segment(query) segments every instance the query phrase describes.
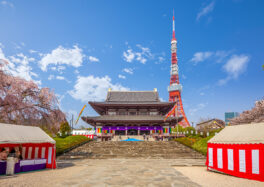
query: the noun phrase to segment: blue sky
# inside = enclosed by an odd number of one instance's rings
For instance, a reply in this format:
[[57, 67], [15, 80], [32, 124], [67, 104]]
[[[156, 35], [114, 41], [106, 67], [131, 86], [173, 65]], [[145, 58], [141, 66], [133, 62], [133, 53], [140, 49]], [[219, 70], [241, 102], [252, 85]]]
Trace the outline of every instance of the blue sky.
[[[104, 100], [108, 86], [116, 90], [151, 90], [157, 88], [161, 97], [164, 101], [168, 100], [167, 86], [169, 85], [170, 71], [170, 42], [172, 35], [172, 10], [175, 9], [175, 17], [176, 37], [178, 41], [178, 61], [180, 73], [180, 81], [183, 86], [182, 96], [185, 112], [190, 122], [196, 123], [200, 118], [215, 117], [223, 119], [225, 111], [232, 111], [241, 112], [254, 106], [254, 102], [264, 96], [264, 72], [261, 66], [264, 62], [264, 20], [264, 1], [248, 0], [241, 0], [225, 1], [221, 0], [209, 1], [146, 1], [132, 0], [120, 1], [97, 0], [92, 1], [76, 0], [60, 1], [0, 0], [0, 58], [8, 60], [10, 64], [7, 70], [13, 74], [36, 82], [42, 87], [50, 87], [58, 96], [62, 110], [76, 117], [84, 104], [91, 100]], [[96, 113], [88, 106], [82, 115], [96, 115]], [[81, 119], [78, 125], [84, 125]]]

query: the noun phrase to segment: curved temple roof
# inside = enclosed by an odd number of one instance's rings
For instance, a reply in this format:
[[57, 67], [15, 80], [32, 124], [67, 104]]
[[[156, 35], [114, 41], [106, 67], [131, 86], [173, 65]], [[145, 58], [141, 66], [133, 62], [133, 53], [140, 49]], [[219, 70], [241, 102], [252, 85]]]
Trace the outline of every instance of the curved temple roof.
[[160, 102], [159, 96], [157, 91], [108, 91], [107, 95], [106, 102], [127, 102], [125, 103], [132, 102]]
[[104, 102], [89, 102], [89, 103], [92, 107], [98, 114], [103, 115], [105, 112], [106, 108], [112, 108], [110, 107], [117, 108], [158, 108], [164, 115], [170, 111], [173, 107], [175, 104], [175, 102], [161, 102], [157, 91], [108, 91], [106, 99]]

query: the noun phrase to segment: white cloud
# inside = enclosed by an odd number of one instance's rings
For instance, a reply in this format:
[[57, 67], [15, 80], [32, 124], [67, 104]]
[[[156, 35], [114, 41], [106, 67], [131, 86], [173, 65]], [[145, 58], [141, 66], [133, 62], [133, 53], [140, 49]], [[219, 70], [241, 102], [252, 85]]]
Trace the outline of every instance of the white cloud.
[[213, 11], [215, 4], [215, 3], [213, 0], [211, 3], [202, 8], [202, 9], [197, 15], [196, 20], [199, 21], [199, 19], [203, 16], [204, 16]]
[[148, 61], [147, 60], [154, 57], [154, 55], [152, 54], [150, 49], [146, 47], [144, 47], [139, 44], [135, 45], [140, 49], [140, 51], [136, 50], [134, 52], [131, 48], [123, 52], [123, 58], [125, 61], [130, 63], [135, 60], [143, 64], [144, 64]]
[[92, 62], [99, 62], [99, 59], [95, 57], [91, 56], [89, 56], [89, 60]]
[[118, 78], [122, 79], [126, 79], [126, 76], [120, 74], [119, 73]]
[[166, 102], [166, 100], [164, 100], [164, 99], [160, 97], [161, 98], [159, 98], [161, 102]]
[[30, 49], [29, 52], [29, 53], [33, 54], [31, 53], [37, 53], [38, 51]]
[[79, 74], [80, 72], [77, 70], [74, 71], [75, 74]]
[[145, 64], [147, 60], [145, 57], [143, 57], [142, 53], [135, 53], [137, 57], [136, 56], [136, 60], [142, 63], [143, 64]]
[[60, 73], [58, 74], [63, 74], [63, 71], [67, 68], [64, 66], [56, 66], [58, 67], [55, 66], [50, 68], [54, 71], [58, 71]]
[[196, 52], [191, 60], [192, 63], [193, 61], [195, 65], [196, 64], [199, 62], [205, 61], [207, 59], [211, 57], [213, 53], [208, 51], [206, 52]]
[[135, 55], [132, 50], [133, 49], [128, 49], [127, 51], [123, 52], [123, 57], [126, 62], [132, 62], [134, 60], [135, 56]]
[[228, 73], [234, 78], [236, 78], [242, 73], [246, 70], [247, 64], [249, 61], [249, 56], [243, 55], [233, 55], [227, 62], [224, 66], [224, 70]]
[[112, 90], [119, 91], [125, 91], [130, 89], [122, 86], [123, 85], [118, 84], [114, 84], [111, 82], [111, 78], [106, 75], [107, 76], [101, 77], [95, 77], [91, 75], [91, 76], [84, 77], [82, 76], [78, 76], [78, 77], [73, 90], [69, 91], [69, 93], [74, 99], [79, 100], [86, 103], [88, 101], [101, 101], [105, 99], [106, 98], [107, 90], [112, 87]]
[[189, 108], [190, 115], [194, 115], [197, 111], [199, 111], [203, 109], [207, 106], [208, 103], [201, 103], [195, 106], [190, 109]]
[[48, 80], [51, 80], [55, 78], [55, 76], [53, 75], [49, 75]]
[[132, 75], [133, 73], [133, 69], [131, 68], [125, 68], [124, 67], [123, 72], [125, 72]]
[[12, 3], [8, 1], [1, 1], [0, 4], [4, 6], [8, 6], [12, 8], [14, 7], [13, 3]]
[[165, 61], [165, 58], [163, 57], [158, 57], [159, 62], [161, 62]]
[[61, 76], [56, 76], [56, 79], [61, 80], [65, 80], [65, 77]]
[[5, 60], [6, 60], [5, 54], [3, 52], [1, 48], [0, 49], [0, 59]]
[[161, 56], [160, 56], [156, 59], [158, 60], [154, 63], [157, 64], [162, 64], [165, 60], [165, 58]]
[[193, 64], [196, 65], [197, 63], [205, 61], [209, 59], [213, 59], [218, 63], [224, 62], [222, 61], [231, 54], [231, 51], [221, 51], [220, 50], [213, 52], [213, 51], [197, 52], [196, 52], [190, 61], [195, 63]]
[[42, 55], [42, 59], [39, 62], [40, 68], [41, 66], [42, 71], [47, 71], [47, 67], [50, 65], [59, 65], [63, 64], [75, 67], [79, 67], [82, 65], [83, 59], [86, 56], [82, 53], [82, 49], [80, 48], [76, 45], [74, 45], [73, 48], [69, 49], [60, 46], [52, 51], [51, 53]]
[[4, 48], [4, 46], [1, 42], [0, 44], [0, 48]]
[[22, 78], [28, 81], [33, 81], [38, 84], [39, 84], [40, 86], [41, 82], [40, 80], [34, 80], [33, 77], [37, 78], [38, 76], [37, 74], [32, 71], [32, 67], [28, 64], [31, 62], [35, 61], [35, 59], [33, 58], [28, 57], [21, 53], [11, 56], [7, 58], [3, 52], [1, 48], [0, 49], [0, 59], [3, 61], [8, 62], [6, 66], [3, 67], [3, 70], [9, 73], [14, 76]]
[[250, 59], [250, 57], [242, 54], [243, 55], [232, 55], [225, 65], [223, 67], [224, 71], [229, 75], [224, 79], [219, 80], [218, 84], [221, 85], [222, 85], [226, 84], [229, 80], [233, 79], [237, 79], [241, 73], [242, 74], [245, 70], [246, 72], [247, 65]]

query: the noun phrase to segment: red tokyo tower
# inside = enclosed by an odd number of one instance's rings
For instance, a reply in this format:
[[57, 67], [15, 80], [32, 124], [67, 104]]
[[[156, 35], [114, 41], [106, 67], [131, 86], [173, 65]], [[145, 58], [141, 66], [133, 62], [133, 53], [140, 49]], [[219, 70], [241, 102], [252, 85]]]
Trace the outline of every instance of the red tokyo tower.
[[179, 72], [177, 56], [177, 41], [175, 37], [175, 28], [174, 11], [173, 13], [173, 34], [171, 42], [171, 70], [170, 75], [171, 73], [170, 82], [170, 86], [168, 87], [169, 95], [169, 101], [176, 102], [175, 113], [174, 111], [173, 116], [182, 117], [184, 118], [178, 124], [182, 126], [185, 127], [191, 126], [190, 125], [188, 121], [183, 108], [181, 96], [182, 86], [179, 81], [179, 76], [178, 72]]

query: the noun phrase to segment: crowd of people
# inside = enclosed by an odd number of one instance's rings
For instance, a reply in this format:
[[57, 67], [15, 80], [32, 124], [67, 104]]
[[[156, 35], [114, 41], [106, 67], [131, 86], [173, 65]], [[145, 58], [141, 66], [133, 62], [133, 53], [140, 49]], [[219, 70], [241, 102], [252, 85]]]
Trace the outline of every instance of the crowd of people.
[[19, 162], [19, 160], [21, 160], [23, 159], [22, 154], [22, 146], [18, 146], [20, 147], [6, 148], [2, 148], [0, 151], [0, 161], [3, 161], [7, 163], [6, 172], [7, 175], [12, 175], [14, 174], [15, 164]]
[[13, 157], [17, 159], [18, 160], [16, 161], [21, 160], [23, 159], [22, 154], [22, 146], [18, 147], [10, 148], [2, 148], [2, 150], [0, 150], [0, 160], [4, 161], [7, 160], [8, 157]]

